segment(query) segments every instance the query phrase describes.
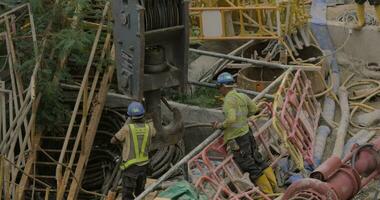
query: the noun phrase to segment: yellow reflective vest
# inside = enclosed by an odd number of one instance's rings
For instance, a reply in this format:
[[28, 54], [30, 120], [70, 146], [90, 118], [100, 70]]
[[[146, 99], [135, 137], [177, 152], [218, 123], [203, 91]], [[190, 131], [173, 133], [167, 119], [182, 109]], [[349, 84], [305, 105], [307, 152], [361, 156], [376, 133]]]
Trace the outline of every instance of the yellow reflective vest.
[[256, 113], [257, 109], [257, 106], [255, 102], [251, 100], [248, 96], [242, 93], [238, 93], [236, 90], [232, 90], [224, 97], [223, 111], [225, 118], [224, 122], [222, 124], [224, 131], [224, 142], [228, 142], [230, 140], [241, 136], [249, 132], [248, 121], [248, 117], [252, 114]]
[[129, 167], [134, 164], [139, 164], [150, 161], [149, 160], [148, 152], [149, 150], [149, 146], [151, 138], [150, 134], [149, 125], [146, 123], [142, 124], [129, 124], [128, 127], [129, 125], [130, 135], [129, 133], [130, 138], [126, 138], [126, 139], [130, 139], [131, 142], [132, 140], [132, 145], [130, 145], [130, 149], [129, 153], [128, 160], [123, 163], [122, 162], [121, 169], [123, 170], [127, 169]]

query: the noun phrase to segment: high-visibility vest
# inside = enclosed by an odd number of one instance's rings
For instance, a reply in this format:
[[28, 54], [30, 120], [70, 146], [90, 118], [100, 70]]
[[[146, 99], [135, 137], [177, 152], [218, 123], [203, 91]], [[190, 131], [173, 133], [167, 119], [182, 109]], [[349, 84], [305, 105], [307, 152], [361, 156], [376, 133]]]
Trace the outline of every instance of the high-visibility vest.
[[133, 124], [129, 124], [130, 135], [130, 139], [133, 143], [130, 147], [129, 159], [123, 163], [120, 167], [123, 171], [124, 170], [131, 166], [131, 165], [145, 162], [149, 160], [148, 153], [148, 144], [150, 144], [149, 129], [149, 125], [146, 123], [141, 125]]

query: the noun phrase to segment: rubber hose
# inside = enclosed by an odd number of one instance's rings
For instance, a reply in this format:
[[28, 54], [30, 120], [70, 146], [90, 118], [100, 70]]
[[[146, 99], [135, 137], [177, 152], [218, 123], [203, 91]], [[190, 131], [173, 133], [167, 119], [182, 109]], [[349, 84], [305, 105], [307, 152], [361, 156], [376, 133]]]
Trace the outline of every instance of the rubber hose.
[[159, 177], [164, 173], [171, 167], [171, 163], [169, 162], [166, 163], [166, 164], [157, 171], [155, 171], [152, 175], [152, 177], [157, 178]]
[[172, 158], [173, 158], [175, 151], [175, 147], [174, 145], [170, 145], [167, 152], [166, 152], [165, 156], [157, 165], [153, 165], [153, 169], [154, 171], [158, 170], [166, 163], [170, 163]]
[[157, 165], [160, 161], [161, 160], [164, 158], [166, 151], [167, 153], [168, 147], [164, 147], [164, 148], [157, 150], [155, 154], [152, 156], [151, 161], [151, 165], [153, 166]]

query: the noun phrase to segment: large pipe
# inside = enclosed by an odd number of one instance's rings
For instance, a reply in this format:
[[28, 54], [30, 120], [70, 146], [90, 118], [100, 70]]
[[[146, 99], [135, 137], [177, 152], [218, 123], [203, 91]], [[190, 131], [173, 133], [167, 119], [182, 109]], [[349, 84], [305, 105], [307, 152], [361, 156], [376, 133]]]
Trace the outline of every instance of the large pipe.
[[[201, 151], [208, 145], [221, 135], [224, 133], [220, 130], [216, 130], [214, 133], [207, 138], [200, 144], [196, 147], [189, 153], [177, 163], [169, 170], [163, 175], [153, 184], [152, 184], [147, 188], [146, 188], [144, 192], [137, 196], [135, 200], [142, 200], [142, 199], [156, 188], [164, 181], [172, 175], [178, 168], [184, 164], [185, 164], [193, 157]], [[295, 68], [291, 67], [286, 71], [279, 77], [269, 85], [254, 98], [253, 97], [253, 101], [257, 101], [265, 96], [269, 91], [280, 83], [284, 77], [294, 69]]]
[[221, 53], [214, 52], [190, 48], [189, 50], [193, 52], [198, 54], [210, 56], [222, 58], [232, 60], [249, 63], [259, 66], [264, 66], [272, 68], [276, 68], [287, 69], [292, 68], [297, 69], [301, 69], [305, 71], [320, 71], [322, 67], [310, 65], [311, 66], [290, 65], [287, 65], [276, 63], [259, 60], [252, 59], [236, 56], [223, 54]]
[[[340, 72], [335, 55], [335, 53], [330, 53], [335, 51], [335, 48], [332, 42], [326, 23], [326, 8], [327, 10], [326, 0], [314, 0], [312, 3], [312, 7], [311, 11], [312, 15], [312, 20], [311, 27], [321, 48], [325, 51], [327, 55], [331, 55], [331, 62], [330, 66], [332, 70], [332, 74], [330, 75], [329, 80], [333, 85], [332, 93], [336, 94], [340, 84]], [[318, 128], [315, 142], [314, 151], [314, 160], [317, 166], [321, 163], [322, 158], [324, 151], [325, 145], [328, 137], [331, 133], [331, 129], [324, 122]], [[334, 120], [336, 106], [334, 99], [330, 95], [326, 95], [323, 104], [323, 109], [322, 114], [325, 119], [330, 122]]]

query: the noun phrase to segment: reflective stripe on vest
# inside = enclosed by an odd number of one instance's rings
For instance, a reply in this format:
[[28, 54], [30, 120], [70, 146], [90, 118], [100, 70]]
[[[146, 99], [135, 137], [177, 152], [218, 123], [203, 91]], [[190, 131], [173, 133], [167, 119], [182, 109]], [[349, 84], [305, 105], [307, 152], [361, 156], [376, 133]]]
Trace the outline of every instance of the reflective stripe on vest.
[[[130, 159], [122, 164], [120, 167], [123, 171], [129, 167], [134, 164], [141, 163], [149, 160], [148, 156], [147, 147], [149, 136], [149, 128], [148, 124], [144, 124], [144, 127], [138, 127], [134, 124], [130, 124], [128, 125], [129, 127], [130, 133], [132, 137], [133, 145], [135, 155], [135, 158]], [[138, 137], [143, 137], [143, 138], [140, 150], [139, 148], [139, 144]]]

